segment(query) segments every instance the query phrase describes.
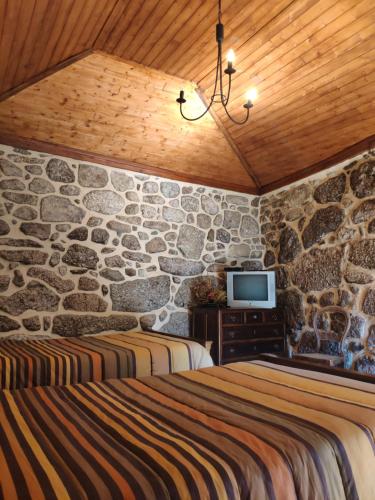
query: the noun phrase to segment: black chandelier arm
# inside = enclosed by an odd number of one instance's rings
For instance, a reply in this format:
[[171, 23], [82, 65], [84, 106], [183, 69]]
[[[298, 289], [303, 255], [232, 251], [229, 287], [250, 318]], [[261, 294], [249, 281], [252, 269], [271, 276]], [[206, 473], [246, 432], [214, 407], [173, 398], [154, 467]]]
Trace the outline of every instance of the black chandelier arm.
[[211, 107], [213, 103], [213, 99], [211, 97], [211, 101], [210, 103], [202, 114], [194, 118], [190, 118], [186, 116], [183, 112], [182, 107], [182, 103], [180, 103], [180, 113], [182, 117], [188, 121], [196, 121], [200, 119], [207, 114]]
[[225, 111], [227, 116], [228, 116], [231, 121], [238, 125], [243, 125], [247, 121], [249, 117], [249, 113], [250, 109], [249, 107], [246, 107], [246, 117], [241, 121], [239, 121], [233, 118], [228, 111], [226, 105], [223, 105]]

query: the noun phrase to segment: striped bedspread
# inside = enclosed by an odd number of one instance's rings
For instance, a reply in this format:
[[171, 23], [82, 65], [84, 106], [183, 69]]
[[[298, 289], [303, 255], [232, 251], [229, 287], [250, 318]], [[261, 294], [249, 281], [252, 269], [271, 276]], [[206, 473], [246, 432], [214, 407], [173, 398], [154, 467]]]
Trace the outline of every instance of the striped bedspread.
[[119, 379], [73, 386], [45, 387], [0, 393], [0, 497], [6, 500], [23, 499], [126, 499], [161, 500], [165, 499], [342, 500], [371, 500], [375, 498], [375, 467], [374, 444], [375, 422], [375, 385], [259, 361], [251, 363], [239, 363], [170, 375], [137, 379]]
[[185, 370], [202, 368], [212, 366], [212, 360], [207, 350], [198, 343], [183, 338], [179, 339], [160, 334], [140, 332], [132, 332], [116, 333], [97, 336], [85, 336], [77, 338], [46, 339], [40, 340], [0, 340], [0, 389], [17, 389], [37, 386], [74, 384], [91, 381], [99, 381], [111, 378], [136, 377], [164, 374]]

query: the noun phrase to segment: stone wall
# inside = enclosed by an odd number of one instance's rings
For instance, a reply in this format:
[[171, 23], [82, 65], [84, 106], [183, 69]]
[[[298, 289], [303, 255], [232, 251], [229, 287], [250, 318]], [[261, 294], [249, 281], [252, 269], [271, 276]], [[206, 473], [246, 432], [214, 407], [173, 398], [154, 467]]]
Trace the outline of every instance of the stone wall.
[[262, 267], [263, 247], [259, 237], [258, 210], [259, 198], [147, 176], [34, 152], [15, 149], [4, 146], [0, 148], [0, 332], [1, 336], [20, 333], [70, 336], [86, 333], [97, 333], [108, 329], [123, 330], [140, 327], [150, 327], [180, 334], [188, 334], [187, 306], [195, 301], [192, 290], [198, 282], [218, 283], [224, 265], [243, 265], [249, 269]]
[[[312, 318], [316, 312], [327, 306], [338, 306], [350, 313], [351, 321], [348, 342], [349, 349], [358, 353], [358, 364], [375, 373], [375, 215], [375, 155], [365, 154], [350, 162], [338, 166], [299, 184], [264, 197], [260, 201], [260, 222], [267, 248], [264, 259], [265, 267], [276, 270], [279, 303], [286, 306], [288, 313], [288, 323], [291, 345], [302, 351], [312, 350], [317, 343], [312, 329]], [[328, 344], [328, 351], [333, 349], [333, 344]]]

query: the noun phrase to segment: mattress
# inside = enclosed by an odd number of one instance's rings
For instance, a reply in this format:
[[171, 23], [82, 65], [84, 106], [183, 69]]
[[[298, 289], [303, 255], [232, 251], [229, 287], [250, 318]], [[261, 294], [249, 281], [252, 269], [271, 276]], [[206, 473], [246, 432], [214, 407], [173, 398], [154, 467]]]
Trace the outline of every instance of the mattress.
[[375, 498], [375, 467], [374, 444], [375, 422], [375, 389], [373, 384], [258, 361], [136, 379], [115, 379], [76, 385], [27, 389], [0, 392], [0, 497], [6, 499], [145, 499], [164, 499], [345, 500], [369, 500]]
[[16, 389], [49, 385], [54, 386], [104, 380], [110, 378], [137, 377], [163, 374], [212, 366], [213, 362], [207, 350], [199, 343], [185, 339], [172, 337], [162, 334], [139, 332], [120, 332], [97, 336], [86, 336], [75, 338], [63, 338], [36, 340], [0, 340], [0, 389]]

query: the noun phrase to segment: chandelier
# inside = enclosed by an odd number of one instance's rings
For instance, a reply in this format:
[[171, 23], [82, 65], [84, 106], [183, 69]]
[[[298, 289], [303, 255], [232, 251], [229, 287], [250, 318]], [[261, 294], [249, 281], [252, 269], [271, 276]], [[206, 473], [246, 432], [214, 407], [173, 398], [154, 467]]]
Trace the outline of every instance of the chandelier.
[[257, 97], [257, 91], [255, 88], [251, 88], [246, 94], [247, 101], [243, 106], [246, 110], [245, 118], [241, 121], [234, 119], [230, 114], [227, 108], [229, 103], [231, 88], [232, 76], [236, 71], [233, 65], [235, 58], [234, 52], [231, 48], [227, 54], [227, 66], [224, 72], [229, 78], [227, 95], [224, 94], [223, 89], [223, 75], [222, 52], [222, 46], [224, 38], [224, 26], [221, 21], [222, 17], [221, 4], [221, 0], [218, 0], [218, 22], [216, 26], [217, 57], [215, 83], [213, 93], [210, 98], [208, 105], [203, 113], [194, 118], [188, 117], [183, 112], [183, 105], [186, 101], [183, 90], [180, 91], [179, 98], [176, 99], [180, 106], [180, 112], [183, 118], [189, 121], [196, 121], [203, 117], [210, 109], [213, 103], [221, 103], [229, 119], [236, 124], [241, 125], [247, 122], [250, 110], [253, 106], [253, 102]]

